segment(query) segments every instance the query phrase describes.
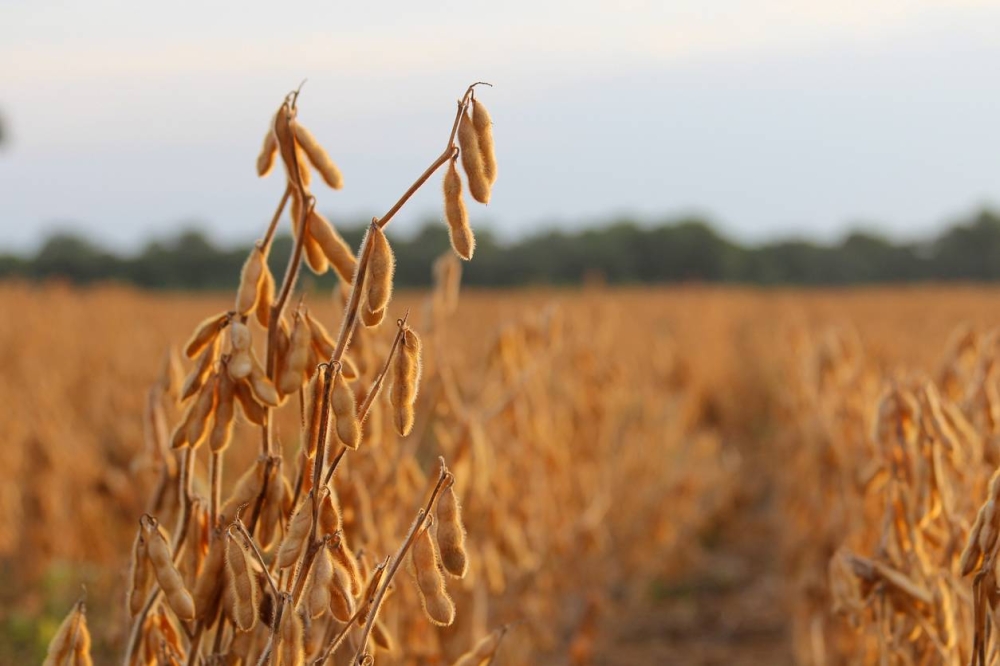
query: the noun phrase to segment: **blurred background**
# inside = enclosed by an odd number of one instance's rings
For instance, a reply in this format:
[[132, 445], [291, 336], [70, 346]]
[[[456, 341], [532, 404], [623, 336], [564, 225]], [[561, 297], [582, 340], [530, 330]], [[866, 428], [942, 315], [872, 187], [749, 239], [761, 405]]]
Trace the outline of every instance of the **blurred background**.
[[[1000, 93], [990, 82], [999, 53], [1000, 3], [984, 1], [877, 0], [859, 5], [770, 2], [583, 2], [436, 3], [431, 7], [392, 1], [379, 10], [313, 1], [297, 5], [285, 30], [268, 3], [221, 4], [179, 3], [160, 8], [101, 0], [89, 3], [5, 2], [0, 30], [0, 123], [0, 273], [66, 274], [77, 280], [120, 279], [152, 287], [216, 287], [231, 268], [221, 261], [218, 278], [196, 270], [181, 286], [138, 270], [193, 247], [219, 254], [250, 244], [283, 187], [275, 177], [258, 183], [251, 166], [270, 117], [283, 96], [305, 78], [301, 115], [348, 176], [344, 191], [322, 196], [318, 205], [342, 228], [357, 227], [386, 208], [440, 148], [453, 101], [471, 80], [488, 80], [503, 173], [489, 208], [473, 212], [486, 260], [469, 268], [475, 284], [577, 282], [588, 272], [616, 281], [714, 280], [764, 283], [995, 277], [985, 258], [1000, 250], [996, 221], [990, 211], [1000, 192], [1000, 135], [993, 131]], [[437, 188], [426, 188], [408, 206], [393, 232], [411, 242], [441, 221]], [[970, 253], [970, 266], [956, 266], [955, 251]]]
[[[112, 663], [126, 642], [129, 549], [150, 491], [176, 461], [149, 417], [158, 399], [171, 429], [181, 417], [180, 402], [165, 388], [191, 365], [176, 352], [200, 319], [230, 309], [242, 265], [286, 187], [281, 169], [260, 180], [253, 166], [276, 108], [304, 79], [298, 113], [345, 174], [343, 191], [315, 183], [317, 205], [355, 249], [371, 216], [381, 216], [445, 146], [457, 99], [474, 80], [494, 120], [499, 175], [488, 206], [468, 205], [478, 244], [472, 262], [451, 255], [438, 175], [413, 197], [386, 230], [396, 257], [396, 293], [384, 326], [357, 333], [358, 391], [373, 381], [403, 311], [426, 339], [420, 427], [405, 441], [391, 429], [349, 458], [335, 480], [346, 508], [378, 517], [362, 543], [376, 556], [394, 549], [439, 455], [460, 460], [473, 574], [449, 585], [460, 611], [455, 628], [430, 627], [408, 583], [385, 616], [401, 647], [380, 664], [450, 663], [486, 631], [510, 622], [518, 627], [496, 665], [970, 663], [973, 626], [971, 592], [956, 559], [1000, 454], [1000, 292], [990, 283], [1000, 279], [1000, 39], [1000, 0], [872, 0], [862, 3], [747, 0], [302, 3], [6, 0], [0, 4], [0, 423], [0, 663], [37, 663], [85, 583], [96, 662]], [[338, 331], [345, 303], [335, 275], [304, 271], [295, 296], [330, 331]], [[878, 437], [913, 404], [929, 408], [940, 399], [948, 428], [924, 419], [906, 456]], [[917, 612], [872, 602], [876, 564], [921, 592]], [[225, 490], [257, 458], [259, 433], [241, 420], [225, 459]], [[290, 478], [299, 440], [298, 411], [288, 408], [277, 426]], [[274, 276], [282, 276], [292, 241], [286, 215], [268, 259]], [[917, 468], [947, 430], [950, 455]], [[893, 544], [919, 542], [928, 531], [919, 562]], [[944, 512], [904, 504], [946, 496]], [[202, 446], [196, 469], [202, 495], [207, 464]], [[382, 491], [367, 507], [360, 498], [367, 487]], [[890, 385], [899, 410], [885, 408]], [[901, 493], [888, 509], [886, 487]], [[915, 466], [900, 479], [903, 457]]]

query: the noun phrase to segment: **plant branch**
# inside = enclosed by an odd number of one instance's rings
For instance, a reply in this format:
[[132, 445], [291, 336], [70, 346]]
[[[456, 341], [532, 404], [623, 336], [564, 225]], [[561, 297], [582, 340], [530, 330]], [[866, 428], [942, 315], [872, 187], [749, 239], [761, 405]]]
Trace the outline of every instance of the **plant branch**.
[[279, 202], [262, 242], [262, 249], [266, 254], [269, 250], [275, 234], [277, 226], [286, 205], [291, 195], [291, 184], [287, 184], [282, 197]]
[[392, 360], [402, 339], [409, 313], [408, 309], [403, 318], [397, 321], [398, 330], [384, 364], [383, 367], [366, 396], [364, 401], [357, 411], [358, 420], [363, 423], [373, 402], [378, 395]]
[[373, 627], [385, 595], [390, 584], [417, 535], [423, 527], [426, 520], [433, 508], [434, 504], [446, 481], [453, 478], [442, 458], [439, 478], [425, 507], [420, 509], [404, 541], [399, 550], [393, 558], [372, 603], [364, 629], [359, 640], [359, 646], [352, 663], [357, 664], [366, 650], [368, 639]]

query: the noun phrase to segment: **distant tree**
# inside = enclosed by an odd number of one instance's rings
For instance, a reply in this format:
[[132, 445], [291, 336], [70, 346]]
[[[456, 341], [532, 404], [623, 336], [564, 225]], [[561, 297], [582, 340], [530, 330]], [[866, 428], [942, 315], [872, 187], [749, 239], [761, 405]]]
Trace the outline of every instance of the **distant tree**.
[[[475, 261], [464, 264], [464, 282], [471, 285], [493, 287], [539, 284], [580, 284], [584, 281], [616, 283], [659, 283], [688, 281], [775, 284], [831, 285], [922, 280], [1000, 280], [1000, 216], [985, 210], [924, 243], [896, 243], [866, 232], [851, 232], [841, 243], [824, 245], [801, 240], [785, 240], [752, 247], [741, 246], [719, 235], [707, 221], [692, 218], [650, 226], [631, 219], [617, 219], [607, 226], [574, 232], [547, 231], [510, 244], [502, 244], [487, 230], [478, 230]], [[118, 280], [154, 289], [232, 289], [250, 245], [228, 249], [218, 248], [203, 232], [190, 227], [173, 238], [149, 243], [136, 257], [118, 257], [77, 235], [62, 233], [51, 236], [34, 257], [0, 256], [0, 277], [15, 275], [39, 279], [58, 276], [83, 283], [99, 280]], [[402, 287], [419, 287], [431, 284], [433, 263], [448, 244], [448, 231], [438, 220], [429, 220], [414, 237], [390, 237], [397, 259], [397, 284]], [[270, 254], [271, 271], [278, 271], [293, 247], [288, 233], [278, 233]], [[337, 278], [332, 273], [317, 277], [306, 271], [302, 277], [306, 286], [324, 290], [336, 286]], [[367, 226], [360, 224], [340, 229], [351, 247], [359, 247]]]

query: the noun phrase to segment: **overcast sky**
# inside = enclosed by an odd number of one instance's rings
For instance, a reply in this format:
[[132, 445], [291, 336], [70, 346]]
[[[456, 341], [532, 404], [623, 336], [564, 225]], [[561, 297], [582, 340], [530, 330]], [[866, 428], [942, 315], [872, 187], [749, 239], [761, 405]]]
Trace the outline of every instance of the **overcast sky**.
[[[258, 236], [282, 190], [279, 178], [256, 179], [253, 164], [267, 122], [284, 95], [306, 77], [299, 117], [326, 146], [345, 174], [345, 189], [336, 193], [316, 185], [319, 206], [337, 221], [382, 213], [444, 146], [457, 96], [475, 79], [496, 84], [481, 95], [494, 116], [500, 173], [489, 208], [473, 207], [472, 216], [510, 238], [555, 225], [572, 228], [624, 212], [655, 219], [691, 212], [705, 213], [726, 232], [750, 241], [792, 234], [830, 240], [862, 222], [895, 236], [920, 236], [979, 206], [1000, 202], [1000, 2], [961, 0], [776, 1], [760, 0], [417, 2], [299, 2], [293, 11], [276, 2], [168, 2], [4, 0], [0, 3], [0, 109], [9, 141], [0, 151], [0, 251], [32, 248], [52, 229], [74, 229], [125, 250], [198, 221], [222, 242]], [[441, 212], [437, 178], [397, 218], [400, 231]]]

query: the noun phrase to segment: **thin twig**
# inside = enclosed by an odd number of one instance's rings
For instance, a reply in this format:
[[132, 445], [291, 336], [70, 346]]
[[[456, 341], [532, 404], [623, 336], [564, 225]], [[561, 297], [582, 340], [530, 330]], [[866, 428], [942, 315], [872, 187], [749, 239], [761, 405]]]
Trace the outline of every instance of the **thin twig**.
[[261, 248], [266, 254], [269, 249], [275, 235], [276, 229], [286, 205], [291, 195], [291, 186], [287, 185], [277, 207], [264, 237], [261, 244]]

